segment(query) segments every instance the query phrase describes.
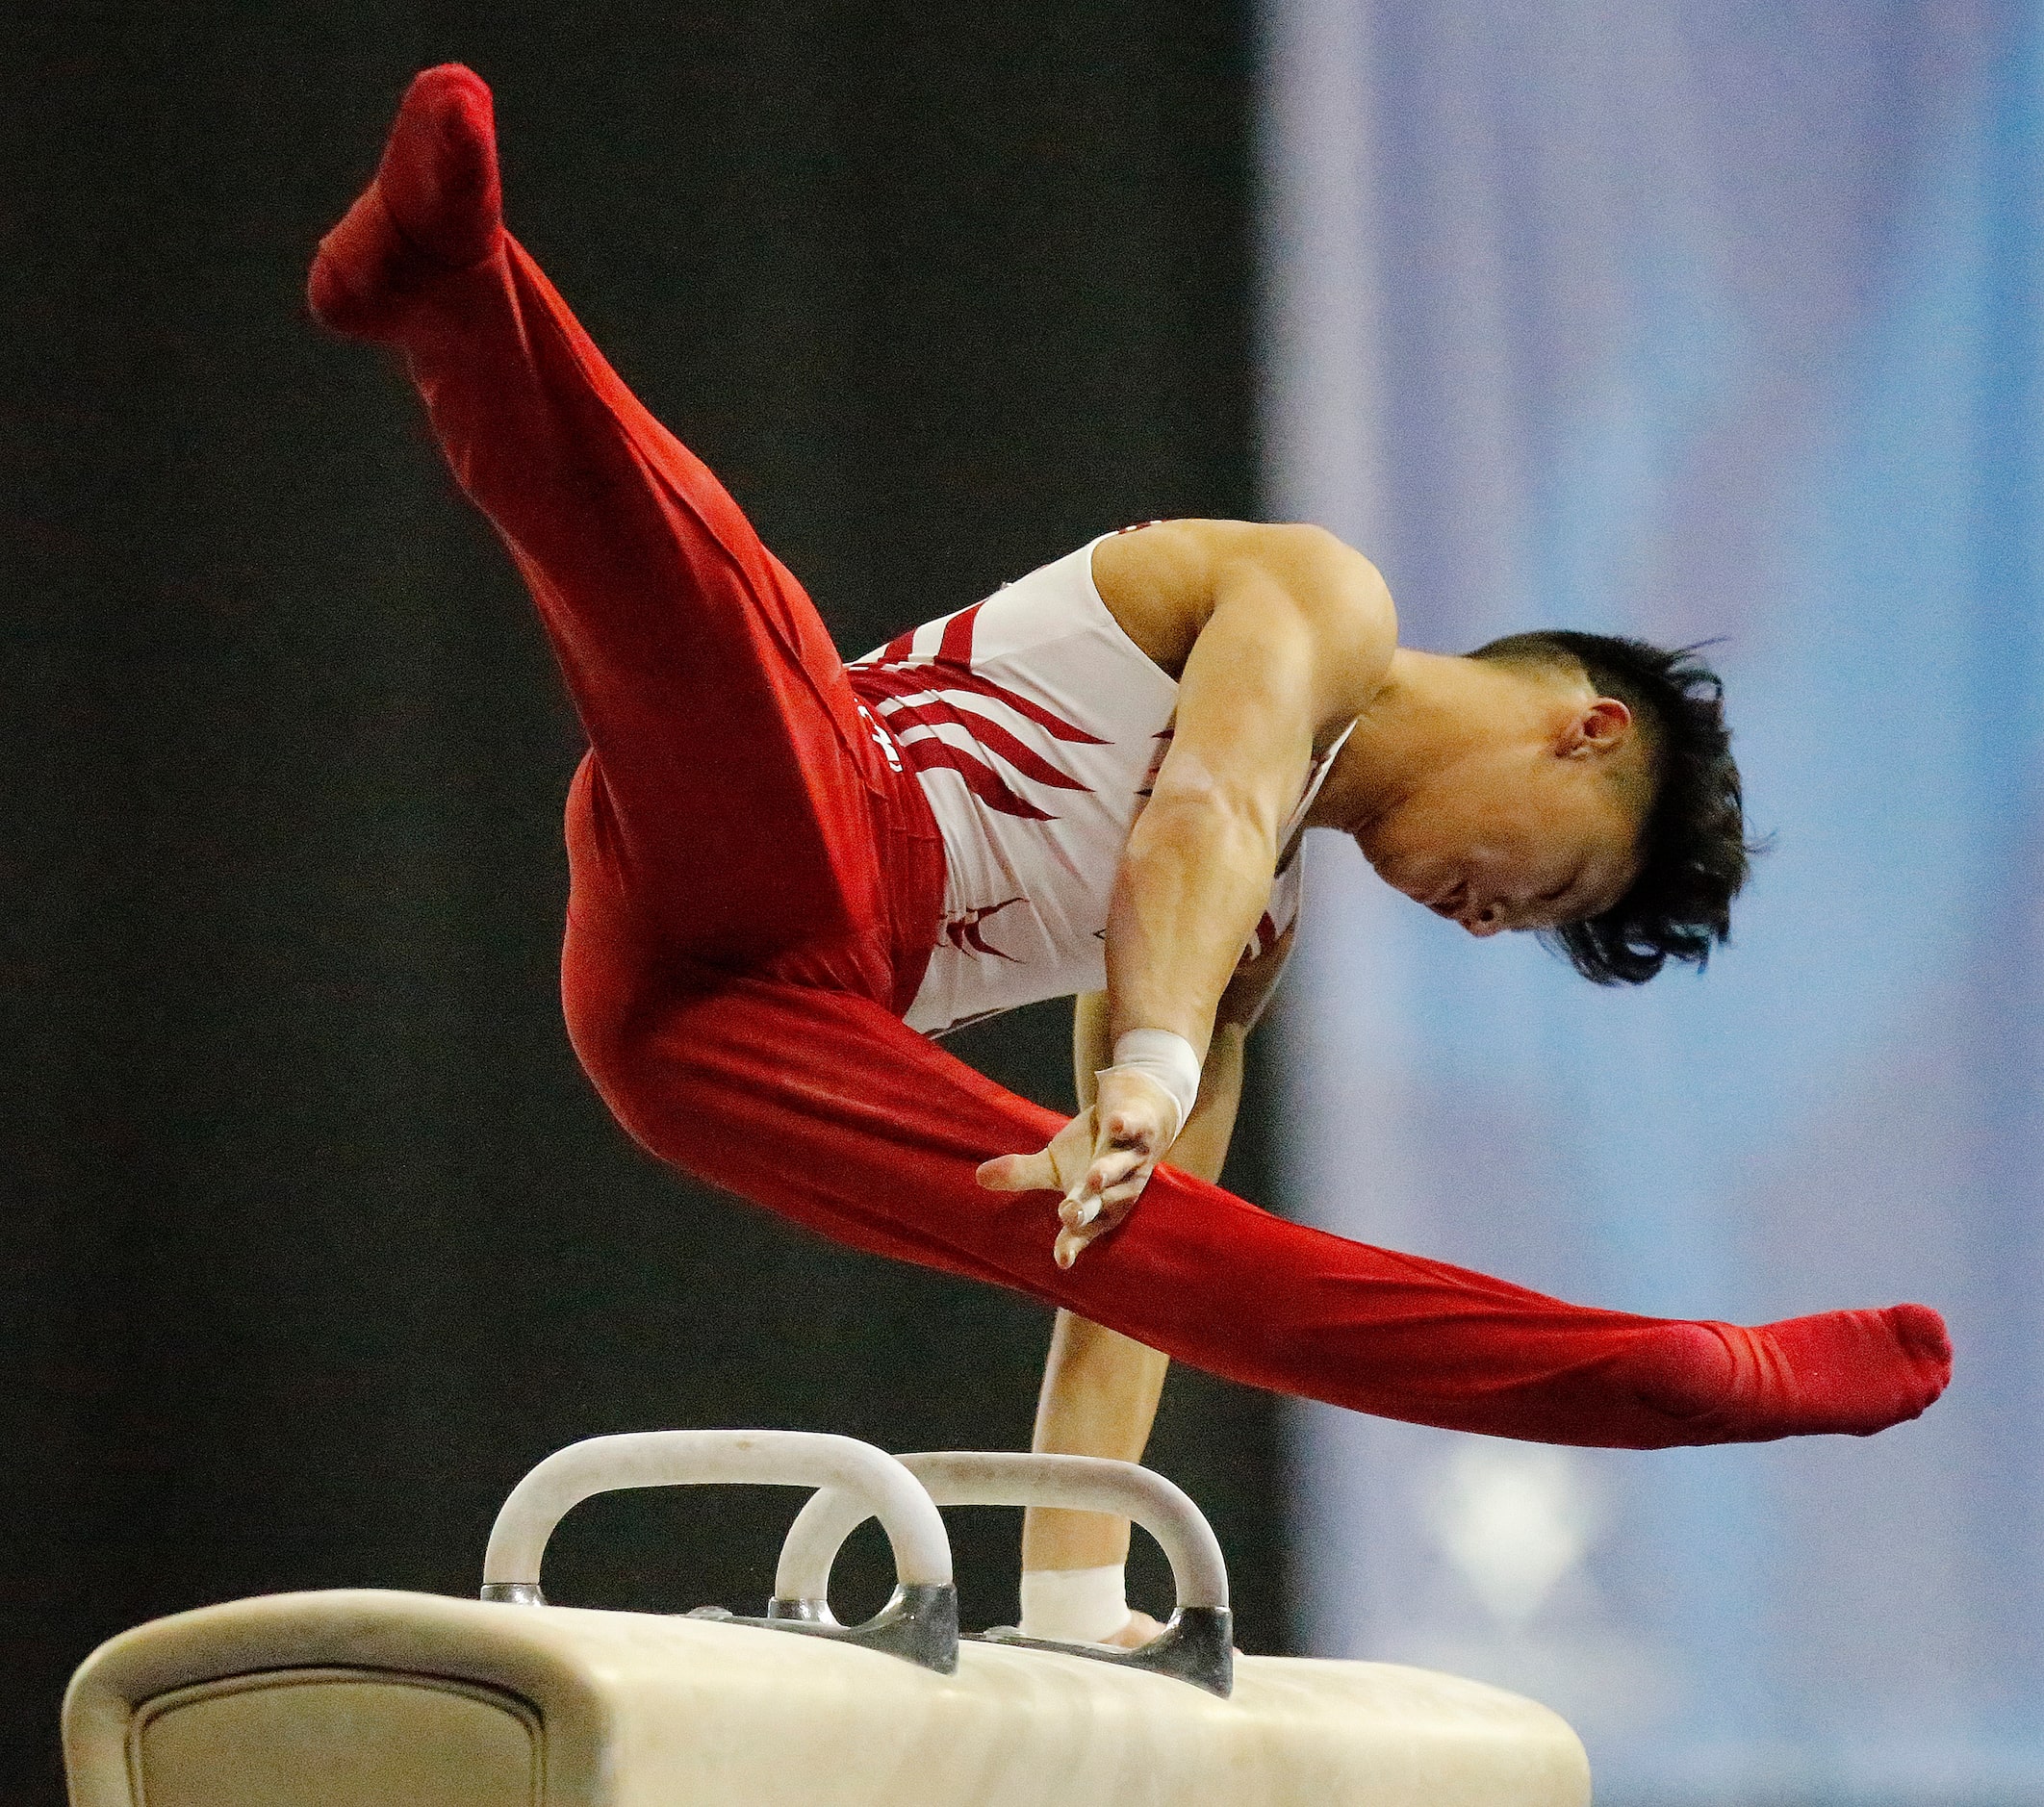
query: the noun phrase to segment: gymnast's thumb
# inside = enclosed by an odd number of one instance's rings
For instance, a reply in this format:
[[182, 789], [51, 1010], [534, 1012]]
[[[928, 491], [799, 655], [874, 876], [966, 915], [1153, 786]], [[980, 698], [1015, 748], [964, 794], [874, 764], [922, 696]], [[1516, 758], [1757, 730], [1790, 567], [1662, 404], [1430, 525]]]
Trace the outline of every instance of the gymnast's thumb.
[[979, 1166], [976, 1173], [978, 1183], [983, 1188], [1003, 1191], [1062, 1190], [1050, 1151], [1046, 1149], [1032, 1155], [1006, 1155], [989, 1159]]

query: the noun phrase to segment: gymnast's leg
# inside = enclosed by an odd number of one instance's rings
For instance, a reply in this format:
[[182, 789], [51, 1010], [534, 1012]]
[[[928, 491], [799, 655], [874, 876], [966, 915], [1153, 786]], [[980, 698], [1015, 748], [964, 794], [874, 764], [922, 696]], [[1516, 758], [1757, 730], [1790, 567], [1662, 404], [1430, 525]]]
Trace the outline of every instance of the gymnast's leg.
[[714, 476], [628, 393], [526, 252], [502, 227], [490, 91], [473, 72], [452, 64], [417, 77], [398, 111], [376, 178], [322, 243], [308, 285], [314, 314], [332, 328], [400, 349], [454, 472], [504, 539], [527, 581], [593, 747], [574, 802], [577, 902], [600, 888], [634, 917], [631, 929], [650, 945], [718, 967], [749, 969], [800, 944], [852, 945], [882, 904], [871, 852], [872, 746], [830, 639], [798, 583], [762, 544]]
[[989, 1193], [974, 1178], [989, 1152], [1042, 1144], [1060, 1120], [992, 1084], [866, 999], [757, 980], [612, 1011], [609, 1028], [576, 1037], [598, 1083], [624, 1124], [653, 1153], [847, 1243], [1007, 1286], [1119, 1331], [1173, 1357], [1238, 1381], [1400, 1419], [1528, 1440], [1639, 1448], [1772, 1438], [1819, 1432], [1871, 1433], [1919, 1414], [1945, 1387], [1951, 1359], [1940, 1319], [1923, 1306], [1828, 1313], [1753, 1329], [1659, 1319], [1573, 1306], [1465, 1269], [1371, 1247], [1287, 1222], [1168, 1167], [1160, 1168], [1129, 1221], [1066, 1271], [1052, 1260], [1058, 1194]]

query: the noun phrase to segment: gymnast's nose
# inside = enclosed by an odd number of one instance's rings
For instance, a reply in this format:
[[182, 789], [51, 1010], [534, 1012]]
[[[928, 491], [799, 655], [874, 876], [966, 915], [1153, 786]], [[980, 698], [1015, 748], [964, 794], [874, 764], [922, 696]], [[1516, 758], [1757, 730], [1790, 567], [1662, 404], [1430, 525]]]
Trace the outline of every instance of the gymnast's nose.
[[1456, 919], [1467, 931], [1477, 938], [1487, 938], [1502, 931], [1506, 926], [1502, 907], [1494, 900], [1479, 905], [1471, 902], [1456, 914]]

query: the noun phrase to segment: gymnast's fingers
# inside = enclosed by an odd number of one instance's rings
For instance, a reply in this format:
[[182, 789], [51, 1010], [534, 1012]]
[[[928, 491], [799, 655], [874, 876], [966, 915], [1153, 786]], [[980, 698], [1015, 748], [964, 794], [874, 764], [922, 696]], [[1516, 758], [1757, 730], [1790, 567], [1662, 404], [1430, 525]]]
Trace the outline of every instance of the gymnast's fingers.
[[1098, 1215], [1082, 1227], [1061, 1227], [1054, 1245], [1054, 1258], [1060, 1269], [1069, 1269], [1080, 1255], [1094, 1241], [1116, 1229], [1132, 1214], [1139, 1188], [1139, 1181], [1124, 1188], [1117, 1188], [1117, 1195], [1104, 1202]]
[[1078, 1186], [1068, 1193], [1060, 1209], [1060, 1218], [1069, 1227], [1078, 1228], [1093, 1220], [1102, 1202], [1115, 1187], [1141, 1172], [1145, 1178], [1152, 1161], [1140, 1150], [1117, 1150], [1102, 1156], [1090, 1164]]
[[1142, 1160], [1095, 1191], [1076, 1193], [1067, 1197], [1060, 1207], [1060, 1219], [1065, 1230], [1087, 1233], [1080, 1243], [1122, 1221], [1134, 1208], [1153, 1170], [1152, 1162]]

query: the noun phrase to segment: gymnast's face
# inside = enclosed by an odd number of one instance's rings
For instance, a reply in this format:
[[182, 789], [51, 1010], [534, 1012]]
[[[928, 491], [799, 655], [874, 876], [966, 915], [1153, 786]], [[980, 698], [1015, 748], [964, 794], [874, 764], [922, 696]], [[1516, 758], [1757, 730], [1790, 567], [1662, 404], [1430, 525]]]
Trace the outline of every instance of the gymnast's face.
[[1394, 805], [1355, 836], [1370, 865], [1393, 887], [1481, 938], [1507, 930], [1550, 929], [1597, 915], [1621, 900], [1638, 873], [1637, 843], [1646, 806], [1645, 754], [1628, 710], [1616, 700], [1584, 698], [1552, 712], [1537, 730], [1478, 742], [1425, 776]]

